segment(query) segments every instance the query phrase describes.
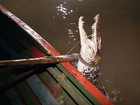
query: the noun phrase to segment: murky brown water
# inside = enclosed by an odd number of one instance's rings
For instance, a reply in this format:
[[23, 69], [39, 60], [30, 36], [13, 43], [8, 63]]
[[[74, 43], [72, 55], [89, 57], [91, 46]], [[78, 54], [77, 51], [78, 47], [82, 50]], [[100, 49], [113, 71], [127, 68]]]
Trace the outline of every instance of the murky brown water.
[[[91, 34], [90, 27], [93, 21], [93, 18], [98, 12], [101, 16], [101, 20], [102, 20], [100, 29], [101, 31], [103, 41], [102, 50], [102, 60], [100, 68], [101, 68], [102, 74], [101, 80], [109, 93], [116, 100], [115, 105], [138, 105], [140, 102], [139, 98], [140, 96], [140, 81], [139, 83], [140, 77], [140, 46], [139, 48], [140, 42], [140, 4], [139, 0], [80, 0], [13, 0], [0, 0], [0, 4], [4, 6], [21, 19], [31, 27], [50, 43], [62, 54], [66, 54], [79, 40], [79, 36], [78, 32], [77, 23], [79, 16], [83, 15], [85, 18], [86, 24], [85, 26], [88, 34]], [[79, 52], [79, 44], [74, 50], [69, 53]]]

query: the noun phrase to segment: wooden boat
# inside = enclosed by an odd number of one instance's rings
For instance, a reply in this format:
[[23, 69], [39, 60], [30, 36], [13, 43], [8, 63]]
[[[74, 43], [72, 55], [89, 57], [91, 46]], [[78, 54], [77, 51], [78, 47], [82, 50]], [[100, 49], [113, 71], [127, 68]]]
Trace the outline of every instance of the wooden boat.
[[[9, 66], [5, 66], [7, 67], [0, 66], [0, 105], [112, 105], [112, 103], [92, 84], [82, 75], [68, 62], [63, 62], [65, 63], [60, 63], [40, 65], [31, 65], [13, 66], [15, 67]], [[58, 56], [61, 54], [54, 49], [51, 45], [38, 34], [22, 21], [2, 6], [0, 6], [0, 60], [28, 58], [35, 58], [45, 56]]]

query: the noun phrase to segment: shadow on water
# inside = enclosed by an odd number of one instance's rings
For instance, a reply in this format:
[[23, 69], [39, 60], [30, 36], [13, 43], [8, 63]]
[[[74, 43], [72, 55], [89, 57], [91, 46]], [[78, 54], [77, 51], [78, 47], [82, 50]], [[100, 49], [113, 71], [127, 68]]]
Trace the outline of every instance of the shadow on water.
[[[112, 100], [114, 100], [116, 105], [136, 105], [140, 103], [139, 98], [140, 94], [139, 90], [140, 84], [139, 80], [140, 80], [139, 72], [140, 66], [140, 55], [139, 57], [140, 52], [139, 48], [140, 42], [139, 40], [140, 36], [140, 29], [139, 31], [140, 25], [140, 16], [139, 12], [140, 8], [138, 0], [101, 0], [42, 0], [13, 0], [15, 1], [9, 0], [0, 0], [0, 4], [4, 6], [26, 23], [42, 36], [44, 38], [62, 54], [66, 54], [73, 46], [79, 42], [79, 36], [77, 22], [78, 24], [78, 19], [81, 15], [85, 17], [84, 19], [86, 23], [85, 28], [88, 34], [92, 33], [91, 32], [90, 27], [93, 22], [93, 18], [98, 12], [101, 16], [101, 24], [100, 29], [103, 41], [102, 46], [102, 61], [100, 67], [102, 73], [101, 80]], [[78, 45], [69, 53], [79, 52], [80, 46]]]

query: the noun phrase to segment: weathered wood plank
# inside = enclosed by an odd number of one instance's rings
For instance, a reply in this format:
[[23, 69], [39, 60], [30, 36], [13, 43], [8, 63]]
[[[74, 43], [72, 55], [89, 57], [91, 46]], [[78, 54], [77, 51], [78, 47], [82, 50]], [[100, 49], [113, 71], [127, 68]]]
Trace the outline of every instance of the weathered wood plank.
[[49, 67], [51, 68], [48, 68], [49, 73], [51, 73], [51, 74], [62, 86], [67, 92], [75, 101], [77, 104], [82, 105], [92, 105], [92, 103], [82, 94], [80, 90], [79, 90], [66, 78], [62, 78], [61, 75], [60, 71], [56, 68]]
[[12, 105], [23, 105], [18, 96], [16, 92], [16, 89], [14, 88], [12, 88], [10, 89], [5, 92], [9, 100]]
[[26, 80], [29, 85], [34, 92], [35, 94], [38, 98], [42, 105], [59, 105], [55, 99], [54, 98], [44, 86], [36, 75], [34, 75], [32, 76], [27, 79]]
[[25, 72], [21, 74], [16, 75], [18, 74], [16, 74], [9, 77], [8, 78], [7, 80], [3, 81], [2, 82], [0, 85], [0, 92], [5, 91], [9, 88], [15, 85], [20, 82], [24, 79], [30, 76], [34, 73], [34, 70], [30, 70], [30, 71]]
[[[96, 99], [96, 98], [91, 95], [79, 82], [80, 81], [78, 81], [73, 77], [74, 76], [70, 74], [70, 72], [65, 69], [62, 65], [58, 64], [57, 63], [57, 68], [61, 70], [59, 71], [63, 71], [61, 72], [65, 73], [66, 76], [71, 80], [73, 84], [76, 84], [74, 85], [80, 89], [78, 90], [82, 90], [81, 91], [90, 101], [96, 105], [101, 105]], [[75, 73], [75, 75], [76, 75], [76, 74]]]
[[35, 95], [34, 97], [34, 94], [26, 84], [25, 82], [20, 82], [22, 83], [19, 83], [16, 87], [19, 93], [22, 97], [24, 101], [25, 101], [27, 105], [40, 105], [40, 103], [36, 97]]
[[53, 92], [57, 84], [56, 80], [53, 79], [55, 78], [52, 78], [50, 74], [49, 75], [47, 71], [39, 74], [38, 75], [39, 79], [40, 79], [44, 86], [48, 89], [51, 94], [53, 94]]
[[1, 60], [0, 62], [0, 66], [12, 66], [23, 65], [27, 65], [42, 64], [46, 64], [59, 63], [71, 61], [73, 61], [77, 59], [78, 59], [78, 54], [70, 54], [72, 55], [68, 55], [54, 56], [47, 56], [35, 58], [21, 59], [7, 60]]
[[[52, 94], [54, 94], [55, 90], [56, 89], [58, 84], [60, 84], [55, 80], [57, 79], [54, 79], [52, 75], [49, 73], [48, 72], [49, 71], [44, 72], [40, 74], [39, 73], [39, 78], [41, 78], [41, 80], [45, 81], [43, 82], [47, 87], [48, 88], [48, 87], [52, 89], [48, 89], [50, 90], [51, 90]], [[60, 96], [61, 97], [63, 97], [61, 100], [63, 100], [65, 104], [66, 105], [76, 105], [76, 103], [67, 92], [62, 86], [61, 87], [56, 96], [54, 97], [58, 100], [60, 100]]]

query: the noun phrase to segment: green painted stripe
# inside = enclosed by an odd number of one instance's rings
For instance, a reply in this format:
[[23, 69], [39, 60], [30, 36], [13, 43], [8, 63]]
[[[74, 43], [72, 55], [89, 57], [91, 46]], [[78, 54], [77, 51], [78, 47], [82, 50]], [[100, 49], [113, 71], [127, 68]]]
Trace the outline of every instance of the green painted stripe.
[[83, 92], [83, 93], [90, 101], [96, 105], [101, 105], [88, 91], [74, 78], [62, 65], [58, 64], [57, 64], [58, 69], [59, 69], [64, 73], [65, 73], [66, 76], [71, 80], [74, 85], [75, 83], [75, 87], [76, 86], [80, 89], [78, 90], [82, 90], [80, 91]]
[[76, 104], [83, 105], [93, 105], [93, 103], [92, 103], [82, 94], [80, 90], [79, 90], [66, 78], [62, 78], [61, 76], [61, 72], [56, 68], [54, 68], [50, 67], [49, 69], [48, 67], [48, 72], [57, 80], [68, 93], [75, 101], [76, 102], [78, 103]]
[[[48, 71], [47, 69], [47, 71], [40, 74], [39, 73], [39, 78], [41, 78], [41, 80], [45, 81], [43, 82], [47, 88], [49, 88], [52, 93], [54, 92], [57, 87], [58, 84], [61, 84], [59, 83], [58, 82]], [[77, 105], [77, 104], [74, 99], [70, 96], [66, 90], [61, 86], [61, 88], [58, 92], [58, 93], [55, 98], [60, 102], [61, 100], [64, 101], [64, 105], [65, 105], [66, 102], [66, 105]], [[49, 82], [50, 81], [52, 82]]]

